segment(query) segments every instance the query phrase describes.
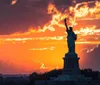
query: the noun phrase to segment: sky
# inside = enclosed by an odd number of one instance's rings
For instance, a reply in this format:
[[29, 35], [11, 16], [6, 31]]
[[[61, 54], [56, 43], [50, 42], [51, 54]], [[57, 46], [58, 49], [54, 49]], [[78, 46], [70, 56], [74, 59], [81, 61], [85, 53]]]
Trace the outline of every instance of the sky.
[[67, 22], [68, 26], [72, 26], [74, 30], [74, 31], [78, 36], [78, 38], [76, 42], [76, 52], [80, 58], [80, 62], [79, 60], [81, 70], [82, 69], [87, 68], [91, 68], [94, 70], [100, 70], [99, 62], [100, 58], [100, 52], [99, 54], [100, 48], [100, 23], [99, 25], [100, 19], [100, 1], [98, 0], [0, 0], [0, 73], [5, 74], [28, 74], [36, 71], [37, 72], [45, 72], [49, 71], [53, 69], [58, 69], [63, 68], [63, 58], [64, 56], [68, 51], [67, 43], [66, 38], [67, 34], [65, 31], [66, 29], [64, 25], [64, 19], [67, 18]]

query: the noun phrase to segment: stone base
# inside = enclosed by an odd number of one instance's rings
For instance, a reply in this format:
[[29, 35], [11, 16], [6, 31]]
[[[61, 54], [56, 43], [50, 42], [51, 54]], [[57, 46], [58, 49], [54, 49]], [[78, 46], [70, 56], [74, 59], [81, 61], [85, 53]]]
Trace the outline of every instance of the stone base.
[[[49, 80], [45, 80], [43, 81], [35, 81], [35, 85], [91, 85], [88, 81], [53, 81]], [[97, 84], [92, 84], [92, 85], [96, 85]], [[99, 84], [98, 83], [98, 85], [99, 85]]]
[[[57, 77], [52, 77], [51, 80], [45, 80], [35, 81], [35, 85], [92, 85], [88, 83], [91, 82], [92, 78], [85, 77], [82, 75], [60, 75]], [[93, 85], [95, 85], [94, 83]]]
[[62, 75], [58, 76], [59, 77], [52, 79], [55, 81], [90, 81], [91, 79], [92, 78], [85, 77], [82, 75]]
[[79, 63], [79, 59], [76, 53], [66, 53], [64, 59], [63, 57], [64, 61], [64, 66], [62, 74], [65, 75], [80, 75]]

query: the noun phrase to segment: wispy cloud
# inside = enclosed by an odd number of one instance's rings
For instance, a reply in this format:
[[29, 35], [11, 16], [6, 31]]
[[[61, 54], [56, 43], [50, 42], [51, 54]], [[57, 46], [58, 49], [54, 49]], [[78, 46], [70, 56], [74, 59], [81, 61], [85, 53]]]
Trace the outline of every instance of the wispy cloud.
[[91, 49], [87, 48], [83, 48], [80, 52], [86, 51], [84, 52], [89, 53], [93, 51], [99, 47], [99, 45], [95, 45], [97, 46], [93, 46]]
[[35, 51], [39, 51], [37, 50], [41, 51], [46, 50], [51, 50], [51, 51], [55, 49], [55, 47], [47, 47], [43, 48], [32, 48], [28, 50]]
[[17, 0], [12, 0], [11, 5], [15, 5], [17, 2]]
[[40, 69], [47, 69], [49, 68], [45, 66], [45, 64], [37, 60], [34, 61], [37, 62], [41, 64]]

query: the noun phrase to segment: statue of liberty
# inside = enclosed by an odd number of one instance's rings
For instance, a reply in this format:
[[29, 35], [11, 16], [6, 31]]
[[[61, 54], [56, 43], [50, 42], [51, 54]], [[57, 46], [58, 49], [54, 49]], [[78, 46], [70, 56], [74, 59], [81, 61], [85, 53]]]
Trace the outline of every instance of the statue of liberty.
[[77, 40], [77, 36], [74, 32], [72, 27], [69, 27], [69, 29], [66, 22], [66, 18], [64, 21], [66, 27], [66, 31], [68, 35], [67, 37], [68, 49], [68, 53], [73, 53], [71, 54], [75, 53], [75, 41]]

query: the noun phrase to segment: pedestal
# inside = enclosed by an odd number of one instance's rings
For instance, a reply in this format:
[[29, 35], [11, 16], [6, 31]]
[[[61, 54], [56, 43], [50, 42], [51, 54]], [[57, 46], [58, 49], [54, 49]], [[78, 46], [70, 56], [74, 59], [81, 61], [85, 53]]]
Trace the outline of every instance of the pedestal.
[[[84, 83], [86, 81], [88, 81], [92, 79], [90, 78], [86, 78], [85, 76], [81, 75], [81, 74], [79, 66], [79, 59], [80, 59], [77, 55], [76, 53], [66, 53], [64, 59], [63, 57], [64, 61], [64, 67], [62, 71], [62, 74], [58, 76], [58, 77], [53, 80], [58, 81], [75, 81], [80, 82], [78, 81], [83, 81], [83, 84], [83, 85], [87, 85], [85, 84]], [[79, 85], [81, 84], [76, 84]], [[76, 85], [75, 83], [74, 85]]]
[[78, 54], [72, 53], [68, 53], [64, 55], [66, 56], [62, 59], [64, 59], [64, 66], [62, 74], [65, 75], [80, 75], [79, 63], [79, 59], [77, 55]]

